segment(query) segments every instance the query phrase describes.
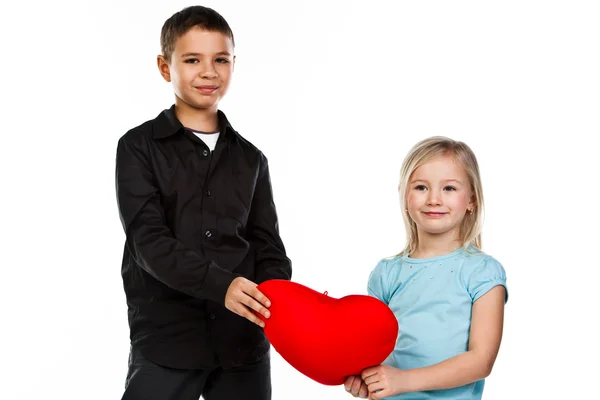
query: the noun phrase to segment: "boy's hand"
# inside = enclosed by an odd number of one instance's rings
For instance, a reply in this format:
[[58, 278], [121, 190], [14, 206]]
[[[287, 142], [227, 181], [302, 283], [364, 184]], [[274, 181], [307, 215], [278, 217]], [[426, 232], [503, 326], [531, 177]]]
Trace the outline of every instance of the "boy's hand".
[[264, 322], [251, 311], [251, 309], [256, 311], [266, 318], [270, 318], [270, 313], [267, 309], [270, 305], [270, 301], [257, 289], [257, 285], [253, 282], [243, 277], [237, 277], [231, 283], [226, 293], [225, 300], [225, 307], [231, 311], [245, 318], [263, 328], [264, 328]]
[[344, 384], [346, 391], [353, 395], [354, 397], [367, 398], [368, 394], [368, 389], [366, 384], [360, 376], [348, 376], [345, 381]]

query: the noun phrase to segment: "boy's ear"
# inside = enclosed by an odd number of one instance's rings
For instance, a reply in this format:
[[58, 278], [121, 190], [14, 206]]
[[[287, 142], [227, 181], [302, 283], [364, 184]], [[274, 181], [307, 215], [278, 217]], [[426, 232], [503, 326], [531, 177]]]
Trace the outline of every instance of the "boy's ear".
[[157, 64], [159, 71], [164, 80], [171, 83], [170, 69], [169, 65], [167, 61], [164, 56], [158, 54], [157, 59]]

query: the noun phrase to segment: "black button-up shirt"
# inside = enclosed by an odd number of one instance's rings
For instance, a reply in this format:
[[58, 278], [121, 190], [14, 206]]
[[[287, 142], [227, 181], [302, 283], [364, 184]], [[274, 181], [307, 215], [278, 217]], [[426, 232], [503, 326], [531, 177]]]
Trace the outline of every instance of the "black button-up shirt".
[[224, 299], [227, 290], [234, 277], [243, 276], [258, 284], [269, 279], [291, 279], [291, 265], [278, 231], [278, 220], [273, 198], [267, 161], [262, 152], [235, 131], [222, 112], [218, 112], [220, 135], [213, 153], [204, 142], [182, 126], [172, 106], [154, 118], [129, 131], [119, 139], [116, 158], [116, 187], [118, 207], [126, 238], [122, 267], [122, 275], [127, 302], [131, 344], [139, 347], [145, 357], [161, 365], [177, 368], [202, 368], [215, 365], [232, 366], [254, 361], [263, 356], [269, 349], [269, 344], [261, 328], [225, 308]]

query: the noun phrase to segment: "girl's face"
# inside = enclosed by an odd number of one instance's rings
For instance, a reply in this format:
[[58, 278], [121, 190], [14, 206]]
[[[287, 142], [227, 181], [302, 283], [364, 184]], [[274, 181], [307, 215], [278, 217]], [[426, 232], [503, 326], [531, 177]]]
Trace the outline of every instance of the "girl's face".
[[407, 189], [407, 207], [410, 217], [416, 224], [420, 239], [424, 236], [447, 236], [449, 241], [458, 239], [460, 234], [460, 225], [468, 210], [472, 210], [475, 206], [469, 178], [463, 166], [451, 156], [441, 156], [417, 168], [410, 177]]

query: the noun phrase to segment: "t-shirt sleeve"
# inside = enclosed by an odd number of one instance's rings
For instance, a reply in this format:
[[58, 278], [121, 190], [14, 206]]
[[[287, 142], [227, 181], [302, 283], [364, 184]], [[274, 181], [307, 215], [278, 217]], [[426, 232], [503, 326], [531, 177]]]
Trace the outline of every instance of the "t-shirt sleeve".
[[387, 264], [385, 260], [381, 260], [370, 274], [368, 281], [367, 287], [367, 291], [369, 295], [378, 299], [385, 303], [387, 305], [389, 302], [389, 295], [387, 273]]
[[505, 302], [506, 303], [508, 299], [508, 289], [506, 283], [506, 274], [504, 268], [498, 261], [491, 257], [486, 257], [472, 272], [468, 280], [467, 289], [473, 301], [474, 302], [494, 287], [500, 285], [504, 286], [506, 291]]

